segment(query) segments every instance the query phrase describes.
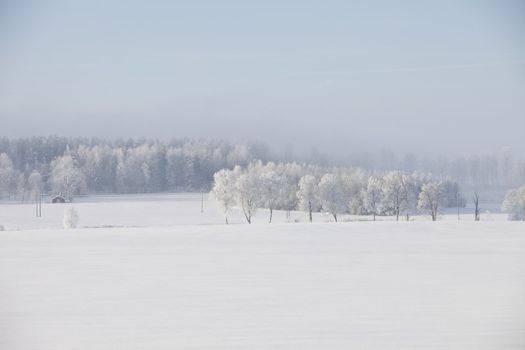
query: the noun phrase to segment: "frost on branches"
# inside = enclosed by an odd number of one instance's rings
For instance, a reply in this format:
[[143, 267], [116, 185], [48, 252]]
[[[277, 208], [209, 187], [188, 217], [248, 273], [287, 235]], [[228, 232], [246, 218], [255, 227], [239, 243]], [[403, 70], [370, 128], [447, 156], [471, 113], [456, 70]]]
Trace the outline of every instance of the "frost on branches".
[[84, 192], [86, 187], [85, 178], [83, 174], [76, 165], [71, 155], [66, 154], [64, 156], [57, 158], [51, 163], [52, 167], [50, 177], [50, 181], [52, 189], [55, 194], [61, 194], [66, 198], [71, 201], [73, 196]]
[[445, 194], [444, 186], [442, 182], [431, 181], [426, 183], [422, 185], [421, 191], [419, 195], [419, 201], [418, 206], [422, 209], [427, 210], [431, 216], [432, 221], [436, 221], [439, 211], [446, 201]]
[[520, 187], [512, 190], [507, 193], [503, 202], [502, 206], [502, 210], [508, 214], [508, 219], [510, 220], [525, 221], [525, 185]]
[[236, 178], [235, 174], [239, 172], [240, 168], [237, 167], [234, 171], [226, 169], [221, 170], [214, 174], [214, 185], [211, 193], [217, 201], [219, 211], [224, 215], [226, 224], [228, 224], [228, 215], [233, 207], [236, 203], [236, 193], [235, 189], [236, 183]]
[[367, 211], [373, 215], [373, 220], [376, 221], [376, 215], [380, 215], [381, 204], [383, 200], [383, 189], [382, 191], [383, 183], [383, 179], [377, 176], [371, 176], [368, 180], [367, 187], [363, 190], [364, 204]]
[[342, 180], [338, 175], [329, 173], [324, 175], [321, 179], [319, 185], [319, 190], [322, 209], [331, 214], [336, 222], [338, 221], [337, 215], [345, 211], [345, 202], [342, 190]]
[[319, 188], [317, 179], [313, 175], [306, 175], [302, 176], [299, 182], [299, 189], [297, 192], [297, 197], [299, 201], [299, 209], [308, 212], [309, 220], [312, 223], [312, 212], [317, 211], [319, 207], [320, 199]]
[[254, 213], [260, 208], [269, 209], [269, 222], [271, 222], [273, 210], [283, 210], [288, 213], [292, 210], [306, 211], [309, 222], [313, 221], [313, 212], [324, 211], [333, 216], [334, 221], [339, 221], [339, 214], [370, 215], [375, 219], [378, 215], [399, 217], [404, 214], [407, 219], [418, 212], [418, 209], [428, 210], [433, 220], [437, 220], [437, 215], [441, 207], [457, 203], [455, 191], [446, 191], [447, 188], [458, 188], [457, 184], [449, 181], [438, 182], [428, 175], [415, 174], [405, 174], [399, 171], [380, 173], [371, 173], [359, 168], [326, 168], [309, 165], [299, 165], [295, 163], [277, 163], [270, 162], [263, 164], [260, 160], [249, 164], [246, 168], [236, 167], [232, 170], [224, 169], [215, 173], [212, 193], [217, 200], [220, 211], [226, 216], [235, 205], [242, 211], [247, 222], [251, 224]]

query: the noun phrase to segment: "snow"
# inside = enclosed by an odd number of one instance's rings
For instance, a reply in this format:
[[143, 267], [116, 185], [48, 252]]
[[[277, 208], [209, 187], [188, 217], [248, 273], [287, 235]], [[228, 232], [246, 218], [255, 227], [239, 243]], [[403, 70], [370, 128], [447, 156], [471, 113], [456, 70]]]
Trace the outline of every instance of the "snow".
[[[48, 200], [42, 204], [42, 218], [35, 218], [35, 205], [30, 203], [25, 204], [0, 202], [0, 224], [4, 226], [6, 230], [19, 230], [53, 228], [62, 228], [63, 215], [66, 208], [73, 206], [79, 214], [79, 227], [141, 227], [185, 225], [198, 225], [221, 224], [225, 222], [224, 215], [217, 211], [217, 203], [205, 193], [204, 196], [203, 214], [201, 212], [201, 194], [195, 193], [179, 193], [173, 194], [102, 195], [76, 198], [73, 203], [58, 204], [50, 204]], [[272, 221], [276, 223], [291, 222], [308, 222], [308, 213], [299, 211], [291, 212], [291, 217], [287, 218], [285, 212], [275, 210]], [[228, 216], [229, 224], [244, 224], [246, 221], [240, 208], [234, 208]], [[491, 213], [486, 211], [481, 214], [481, 221], [498, 221], [505, 220], [508, 215], [499, 213]], [[268, 224], [269, 211], [265, 209], [259, 209], [253, 220], [254, 224]], [[372, 220], [372, 216], [339, 215], [339, 221], [365, 221]], [[314, 222], [321, 222], [334, 221], [329, 213], [313, 213]], [[457, 221], [457, 215], [454, 208], [450, 208], [449, 214], [442, 215], [440, 219]], [[473, 220], [473, 209], [462, 210], [461, 220]], [[430, 220], [430, 214], [411, 218], [411, 220]], [[394, 220], [394, 217], [377, 217], [377, 220]]]
[[[82, 228], [66, 230], [60, 228], [65, 205], [44, 205], [41, 222], [23, 216], [33, 205], [2, 204], [0, 222], [9, 230], [0, 233], [0, 349], [12, 350], [41, 349], [445, 349], [525, 349], [525, 222], [455, 220], [396, 222], [322, 222], [325, 216], [318, 214], [313, 223], [285, 223], [285, 213], [276, 213], [276, 223], [266, 224], [267, 211], [260, 211], [253, 225], [242, 224], [240, 212], [234, 215], [234, 225], [225, 225], [213, 202], [208, 200], [201, 215], [199, 196], [187, 194], [175, 199], [169, 195], [88, 198], [75, 204]], [[306, 213], [292, 213], [293, 217], [307, 219]], [[88, 228], [105, 224], [124, 227]]]
[[[42, 203], [43, 218], [35, 218], [35, 204], [0, 204], [0, 224], [3, 224], [6, 230], [54, 228], [61, 228], [63, 215], [65, 209], [72, 206], [77, 210], [79, 217], [79, 227], [97, 227], [110, 226], [114, 227], [155, 226], [170, 226], [184, 224], [197, 224], [224, 223], [224, 217], [218, 213], [216, 203], [205, 194], [204, 213], [201, 213], [201, 195], [190, 193], [177, 194], [117, 195], [90, 196], [82, 198], [76, 198], [73, 203], [58, 204]], [[237, 222], [242, 222], [240, 214]]]

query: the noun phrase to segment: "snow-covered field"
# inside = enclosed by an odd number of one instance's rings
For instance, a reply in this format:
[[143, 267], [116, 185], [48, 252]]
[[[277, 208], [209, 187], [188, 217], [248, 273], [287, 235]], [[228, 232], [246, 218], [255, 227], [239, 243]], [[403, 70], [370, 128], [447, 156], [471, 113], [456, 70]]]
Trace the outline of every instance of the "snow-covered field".
[[[442, 221], [419, 220], [408, 222], [324, 222], [329, 218], [319, 213], [315, 223], [288, 223], [284, 213], [277, 213], [271, 225], [266, 223], [266, 212], [262, 211], [255, 219], [256, 225], [244, 225], [239, 211], [232, 214], [233, 225], [225, 226], [212, 201], [206, 201], [201, 214], [199, 195], [179, 195], [176, 200], [168, 195], [87, 198], [74, 204], [80, 214], [80, 229], [62, 230], [61, 219], [65, 205], [43, 205], [43, 218], [33, 218], [34, 205], [0, 204], [0, 223], [8, 230], [0, 233], [0, 350], [51, 349], [416, 349], [525, 349], [525, 223], [504, 221], [500, 214], [481, 217], [486, 221], [474, 222], [467, 215], [459, 222], [446, 215]], [[292, 213], [291, 221], [306, 219], [303, 213]]]
[[[72, 206], [77, 210], [80, 218], [79, 227], [140, 227], [186, 225], [221, 224], [225, 222], [223, 214], [218, 213], [215, 201], [204, 193], [203, 211], [201, 214], [201, 194], [189, 193], [177, 194], [112, 195], [89, 196], [82, 198], [76, 198], [73, 203], [59, 204], [43, 203], [42, 208], [43, 217], [39, 218], [35, 217], [35, 205], [30, 203], [25, 204], [0, 202], [0, 225], [4, 226], [5, 230], [16, 230], [54, 228], [62, 228], [62, 220], [65, 208]], [[303, 212], [291, 212], [289, 219], [283, 211], [274, 211], [273, 223], [292, 222], [304, 222], [308, 220], [307, 215]], [[506, 215], [497, 212], [498, 207], [483, 205], [481, 217], [483, 221], [501, 221], [506, 219]], [[242, 224], [247, 223], [240, 209], [234, 209], [229, 216], [229, 223], [234, 224]], [[252, 221], [256, 224], [268, 224], [269, 210], [260, 209]], [[360, 216], [340, 215], [340, 221], [371, 221], [372, 217]], [[327, 222], [333, 220], [330, 214], [314, 213], [314, 222]], [[473, 221], [473, 209], [462, 209], [461, 220]], [[457, 221], [457, 214], [453, 208], [440, 219]], [[411, 218], [411, 220], [430, 220], [430, 216], [424, 215]], [[393, 217], [376, 217], [382, 221], [392, 221]], [[488, 206], [492, 211], [487, 210]]]

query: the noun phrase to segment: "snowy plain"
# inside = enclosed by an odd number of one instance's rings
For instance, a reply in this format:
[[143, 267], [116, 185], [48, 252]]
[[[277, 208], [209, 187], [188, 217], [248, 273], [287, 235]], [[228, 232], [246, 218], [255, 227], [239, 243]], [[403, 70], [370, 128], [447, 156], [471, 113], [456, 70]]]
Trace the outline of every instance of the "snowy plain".
[[[35, 204], [14, 202], [0, 202], [0, 224], [7, 230], [18, 230], [52, 228], [61, 229], [64, 209], [73, 206], [79, 214], [79, 227], [137, 227], [222, 224], [225, 222], [223, 215], [218, 212], [216, 203], [208, 194], [190, 193], [179, 193], [171, 194], [162, 193], [158, 194], [114, 195], [97, 195], [75, 198], [74, 203], [50, 204], [48, 199], [42, 205], [42, 218], [35, 218]], [[304, 222], [308, 220], [306, 213], [298, 211], [291, 212], [289, 218], [284, 211], [274, 211], [273, 223], [294, 222]], [[500, 213], [494, 205], [483, 204], [481, 216], [483, 221], [506, 221], [506, 214]], [[228, 216], [229, 224], [245, 224], [246, 220], [239, 208], [234, 208]], [[268, 224], [269, 211], [265, 209], [259, 209], [253, 219], [253, 224]], [[340, 221], [372, 221], [372, 216], [340, 215]], [[327, 222], [334, 221], [329, 213], [314, 213], [314, 222]], [[457, 221], [457, 213], [453, 208], [439, 218], [443, 220]], [[462, 208], [460, 214], [462, 220], [471, 221], [473, 217], [471, 208]], [[410, 220], [431, 220], [429, 215], [412, 216]], [[393, 221], [394, 217], [385, 217], [377, 216], [378, 221]]]
[[466, 213], [459, 222], [452, 213], [436, 223], [424, 218], [408, 222], [327, 222], [328, 216], [318, 213], [313, 224], [286, 221], [305, 221], [304, 213], [294, 212], [288, 220], [284, 213], [276, 213], [274, 223], [268, 224], [265, 210], [258, 214], [253, 225], [243, 224], [241, 212], [232, 212], [231, 225], [225, 225], [212, 200], [204, 201], [204, 213], [200, 212], [200, 195], [185, 194], [173, 197], [169, 195], [85, 198], [73, 204], [80, 214], [80, 229], [68, 230], [61, 229], [61, 218], [65, 205], [44, 204], [42, 219], [34, 218], [34, 205], [0, 204], [0, 222], [6, 229], [0, 236], [0, 349], [397, 349], [525, 349], [525, 223], [504, 221], [502, 214], [484, 215], [481, 222], [473, 222]]

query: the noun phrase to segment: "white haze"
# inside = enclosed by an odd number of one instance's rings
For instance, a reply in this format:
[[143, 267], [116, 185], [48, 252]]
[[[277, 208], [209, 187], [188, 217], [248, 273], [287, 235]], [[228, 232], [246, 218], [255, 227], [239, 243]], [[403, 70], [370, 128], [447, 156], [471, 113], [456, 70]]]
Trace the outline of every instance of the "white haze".
[[150, 5], [94, 1], [82, 5], [56, 0], [42, 4], [27, 2], [23, 5], [7, 2], [0, 6], [0, 109], [1, 135], [11, 137], [41, 135], [168, 138], [175, 137], [225, 138], [234, 141], [266, 141], [278, 150], [292, 144], [295, 150], [308, 150], [313, 147], [336, 156], [386, 149], [401, 153], [412, 152], [430, 154], [467, 154], [512, 149], [519, 152], [525, 148], [525, 52], [521, 40], [525, 31], [524, 4], [517, 1], [494, 2], [444, 1], [421, 4], [414, 3], [394, 4], [384, 1], [363, 4], [333, 1], [320, 3], [270, 2], [249, 5], [240, 2], [185, 4], [160, 1]]

